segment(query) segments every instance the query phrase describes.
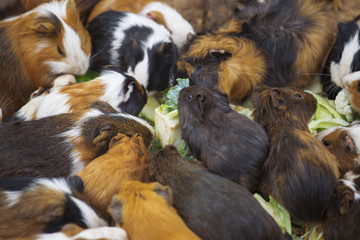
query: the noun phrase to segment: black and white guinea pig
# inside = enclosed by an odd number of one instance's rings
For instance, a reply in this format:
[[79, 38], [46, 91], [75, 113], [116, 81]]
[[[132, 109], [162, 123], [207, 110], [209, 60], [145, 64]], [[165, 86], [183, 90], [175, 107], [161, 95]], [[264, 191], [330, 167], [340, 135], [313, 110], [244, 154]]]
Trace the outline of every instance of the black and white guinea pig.
[[56, 232], [60, 231], [62, 226], [68, 223], [74, 223], [84, 228], [88, 228], [106, 226], [107, 224], [104, 220], [100, 218], [90, 206], [75, 196], [82, 193], [84, 187], [81, 178], [75, 176], [68, 179], [62, 178], [0, 178], [0, 239], [6, 239], [18, 237], [27, 237], [35, 234]]
[[346, 23], [338, 23], [338, 33], [336, 41], [327, 59], [323, 75], [321, 80], [323, 87], [323, 92], [327, 93], [330, 99], [335, 99], [336, 95], [344, 88], [350, 85], [352, 81], [360, 80], [360, 15], [354, 19]]
[[115, 110], [133, 115], [138, 115], [147, 101], [147, 94], [145, 89], [132, 75], [111, 70], [107, 70], [102, 72], [100, 76], [90, 81], [73, 85], [74, 79], [73, 75], [65, 75], [55, 79], [53, 87], [49, 89], [42, 87], [32, 94], [33, 98], [10, 118], [10, 122], [16, 119], [23, 120], [33, 120], [58, 114], [86, 110], [88, 110], [93, 102], [100, 100], [109, 103]]
[[82, 75], [88, 70], [91, 47], [90, 36], [82, 24], [74, 0], [60, 0], [45, 3], [30, 11], [16, 17], [7, 19], [0, 22], [0, 105], [3, 111], [5, 120], [27, 102], [32, 92], [41, 86], [51, 85], [54, 79], [60, 75], [69, 74]]
[[92, 41], [92, 52], [90, 64], [90, 68], [97, 71], [101, 71], [105, 67], [109, 65], [119, 68], [123, 71], [131, 73], [136, 76], [140, 83], [145, 86], [147, 91], [160, 90], [166, 89], [170, 84], [170, 76], [174, 69], [178, 54], [177, 48], [173, 41], [169, 32], [165, 27], [156, 23], [150, 19], [132, 13], [126, 12], [106, 11], [95, 18], [89, 24], [87, 28], [90, 34]]

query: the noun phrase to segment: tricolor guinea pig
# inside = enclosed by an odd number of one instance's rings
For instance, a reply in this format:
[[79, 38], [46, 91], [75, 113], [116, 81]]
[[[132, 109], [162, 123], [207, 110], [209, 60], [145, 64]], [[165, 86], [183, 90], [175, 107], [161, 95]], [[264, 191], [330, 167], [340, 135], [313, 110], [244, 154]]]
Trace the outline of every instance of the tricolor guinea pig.
[[[323, 86], [323, 91], [328, 94], [329, 99], [334, 99], [343, 88], [349, 88], [349, 91], [354, 91], [354, 93], [358, 94], [360, 77], [360, 15], [351, 21], [344, 23], [338, 23], [338, 31], [336, 40], [327, 59], [323, 74], [321, 81]], [[358, 99], [355, 104], [360, 111], [360, 103]], [[351, 83], [356, 82], [356, 85]]]
[[103, 101], [109, 103], [115, 110], [133, 115], [138, 115], [147, 101], [147, 93], [143, 86], [139, 84], [136, 78], [126, 73], [121, 73], [116, 71], [108, 70], [103, 72], [99, 77], [87, 82], [76, 84], [69, 84], [62, 85], [61, 83], [68, 78], [72, 79], [72, 75], [68, 75], [62, 76], [54, 80], [54, 87], [50, 88], [42, 87], [35, 92], [29, 102], [26, 104], [9, 119], [9, 121], [17, 120], [33, 120], [58, 114], [85, 110], [89, 109], [92, 103], [96, 101]]
[[67, 176], [75, 174], [91, 161], [109, 150], [110, 140], [119, 133], [131, 136], [140, 133], [144, 141], [146, 147], [150, 147], [153, 136], [153, 129], [147, 122], [131, 115], [117, 112], [108, 104], [101, 102], [95, 102], [89, 111], [55, 115], [37, 120], [18, 122], [20, 121], [8, 122], [4, 122], [0, 124], [0, 177], [10, 176], [14, 177], [23, 176], [46, 177], [52, 177]]
[[79, 177], [72, 177], [68, 180], [63, 178], [0, 178], [0, 235], [1, 239], [6, 239], [18, 237], [27, 237], [41, 233], [50, 233], [60, 231], [62, 226], [68, 223], [74, 223], [84, 228], [88, 228], [106, 226], [106, 222], [96, 214], [94, 210], [86, 203], [75, 196], [83, 191], [83, 183]]
[[336, 181], [339, 176], [339, 172], [336, 165], [336, 159], [320, 141], [310, 134], [307, 124], [315, 113], [317, 106], [317, 101], [312, 95], [296, 88], [280, 88], [258, 87], [252, 96], [254, 110], [252, 115], [254, 119], [264, 128], [270, 139], [270, 148], [269, 155], [264, 164], [262, 179], [259, 189], [263, 194], [269, 194], [275, 198], [287, 209], [294, 220], [308, 222], [322, 220], [328, 204], [331, 198]]
[[209, 89], [196, 86], [181, 89], [179, 96], [178, 111], [179, 109], [179, 123], [182, 137], [188, 144], [192, 154], [199, 160], [201, 160], [208, 169], [213, 172], [240, 184], [251, 192], [256, 192], [261, 179], [261, 170], [268, 154], [269, 146], [268, 138], [265, 132], [259, 124], [245, 116], [232, 110], [229, 104], [229, 100], [227, 95], [216, 89]]
[[314, 0], [275, 0], [249, 7], [239, 13], [232, 20], [217, 31], [200, 33], [190, 38], [184, 49], [185, 53], [181, 55], [176, 65], [175, 77], [171, 79], [190, 77], [190, 85], [196, 85], [211, 88], [218, 88], [228, 94], [231, 100], [240, 101], [249, 96], [258, 84], [282, 87], [287, 86], [302, 87], [310, 83], [314, 74], [318, 72], [331, 42], [332, 27], [328, 20], [329, 17], [322, 2]]
[[111, 202], [113, 196], [118, 193], [120, 187], [127, 181], [132, 180], [144, 181], [148, 179], [148, 174], [147, 169], [150, 159], [150, 153], [144, 143], [141, 134], [136, 134], [130, 137], [120, 133], [111, 139], [107, 153], [93, 160], [83, 169], [76, 174], [81, 177], [84, 182], [85, 187], [84, 194], [84, 199], [95, 209], [105, 217], [107, 217], [107, 208]]
[[124, 12], [108, 11], [101, 14], [89, 23], [87, 28], [91, 36], [92, 42], [92, 52], [90, 68], [98, 71], [109, 65], [116, 67], [125, 72], [132, 73], [145, 88], [149, 91], [166, 89], [170, 83], [170, 74], [173, 70], [178, 56], [177, 48], [171, 38], [169, 31], [162, 26], [147, 18], [132, 13]]
[[166, 146], [152, 156], [149, 171], [152, 180], [156, 181], [165, 186], [169, 186], [172, 190], [173, 194], [173, 205], [174, 207], [190, 229], [202, 239], [238, 239], [275, 240], [285, 239], [279, 227], [274, 220], [260, 205], [250, 192], [238, 184], [212, 173], [197, 167], [181, 157], [175, 146]]
[[91, 46], [90, 38], [88, 33], [83, 26], [80, 20], [74, 0], [62, 0], [43, 4], [36, 8], [24, 14], [0, 22], [0, 70], [1, 74], [0, 79], [0, 105], [2, 108], [5, 120], [27, 102], [32, 92], [41, 86], [51, 85], [52, 82], [57, 76], [65, 74], [73, 74], [80, 75], [85, 73], [88, 69]]
[[117, 222], [116, 226], [121, 226], [127, 232], [130, 239], [133, 240], [141, 240], [145, 239], [150, 240], [200, 240], [200, 238], [189, 229], [173, 207], [172, 206], [172, 200], [173, 198], [171, 188], [160, 184], [156, 182], [152, 183], [143, 183], [136, 181], [128, 181], [122, 185], [117, 195], [114, 196], [108, 209], [113, 218]]

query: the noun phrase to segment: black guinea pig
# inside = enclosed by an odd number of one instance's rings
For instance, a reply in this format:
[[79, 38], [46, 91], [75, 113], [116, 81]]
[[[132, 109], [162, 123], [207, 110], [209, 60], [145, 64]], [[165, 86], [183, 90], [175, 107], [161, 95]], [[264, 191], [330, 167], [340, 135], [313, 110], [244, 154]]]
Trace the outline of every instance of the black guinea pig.
[[108, 11], [101, 14], [95, 18], [89, 23], [87, 28], [90, 34], [92, 41], [92, 53], [90, 63], [90, 68], [98, 71], [109, 65], [120, 68], [122, 71], [132, 73], [139, 81], [149, 91], [166, 89], [170, 84], [170, 73], [173, 72], [178, 55], [177, 47], [172, 40], [169, 31], [163, 26], [156, 23], [150, 19], [136, 14], [127, 12]]
[[70, 177], [69, 179], [61, 178], [0, 178], [0, 239], [8, 239], [24, 237], [29, 237], [41, 233], [48, 233], [60, 231], [63, 226], [68, 223], [74, 223], [83, 228], [90, 228], [104, 226], [108, 225], [105, 221], [99, 217], [89, 205], [75, 196], [83, 191], [83, 181], [78, 177]]
[[90, 111], [61, 114], [36, 120], [20, 122], [4, 122], [0, 124], [0, 177], [18, 177], [22, 176], [43, 177], [56, 177], [67, 176], [75, 174], [83, 168], [88, 163], [97, 157], [107, 152], [109, 148], [110, 140], [119, 133], [131, 136], [141, 133], [146, 147], [150, 147], [153, 136], [153, 128], [143, 120], [128, 114], [120, 113], [116, 112], [110, 105], [104, 102], [96, 102], [91, 105]]
[[152, 156], [149, 171], [151, 178], [163, 185], [167, 185], [173, 190], [173, 205], [182, 218], [190, 229], [202, 239], [222, 240], [226, 239], [269, 240], [280, 240], [285, 238], [279, 227], [271, 216], [264, 210], [251, 193], [241, 186], [227, 179], [197, 167], [182, 158], [177, 150], [174, 146], [166, 146]]
[[208, 169], [213, 172], [240, 184], [251, 192], [256, 192], [261, 179], [261, 170], [268, 154], [269, 146], [268, 138], [265, 132], [259, 124], [242, 114], [236, 112], [230, 108], [228, 96], [219, 90], [193, 86], [181, 90], [179, 96], [179, 101], [178, 105], [180, 126], [182, 138], [187, 142], [192, 153], [197, 159], [201, 160]]
[[253, 114], [254, 120], [258, 122], [266, 131], [270, 140], [270, 150], [269, 155], [264, 164], [262, 181], [259, 188], [260, 192], [271, 195], [279, 201], [290, 213], [292, 218], [298, 221], [317, 221], [323, 219], [326, 208], [331, 198], [336, 181], [339, 176], [339, 172], [335, 162], [335, 158], [320, 141], [310, 134], [307, 124], [315, 113], [317, 106], [317, 101], [312, 95], [296, 88], [280, 88], [258, 87], [255, 91], [252, 97], [253, 105], [254, 109]]

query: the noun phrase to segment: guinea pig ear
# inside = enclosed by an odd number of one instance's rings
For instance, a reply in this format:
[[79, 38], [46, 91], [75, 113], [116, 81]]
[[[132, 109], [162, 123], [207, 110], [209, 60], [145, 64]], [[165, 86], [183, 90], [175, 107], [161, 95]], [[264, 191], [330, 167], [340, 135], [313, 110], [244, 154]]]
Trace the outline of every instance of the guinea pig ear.
[[283, 93], [281, 89], [277, 88], [273, 88], [270, 93], [272, 105], [273, 107], [278, 108], [282, 106], [286, 105], [287, 101], [287, 99], [285, 98]]
[[146, 17], [156, 22], [159, 20], [157, 19], [164, 19], [163, 15], [158, 11], [151, 11], [147, 13], [146, 12]]
[[62, 25], [59, 19], [53, 13], [49, 13], [51, 14], [47, 16], [41, 16], [36, 18], [31, 21], [30, 25], [30, 29], [31, 29], [36, 33], [42, 35], [51, 36], [55, 36], [61, 32], [61, 25]]
[[117, 225], [121, 226], [123, 224], [122, 215], [122, 209], [123, 203], [122, 205], [121, 199], [120, 201], [116, 195], [114, 196], [113, 197], [111, 203], [108, 208], [108, 213], [110, 214], [117, 224]]
[[341, 142], [342, 146], [348, 150], [349, 152], [354, 154], [356, 153], [356, 149], [355, 144], [352, 138], [347, 134], [346, 134], [342, 137]]
[[113, 135], [114, 131], [114, 126], [111, 124], [105, 124], [105, 125], [101, 127], [98, 133], [94, 139], [93, 140], [93, 144], [94, 144], [99, 147], [103, 147], [109, 142]]
[[172, 205], [173, 201], [173, 197], [172, 190], [170, 187], [161, 185], [160, 183], [156, 182], [155, 182], [153, 187], [153, 191], [166, 200], [169, 205]]
[[350, 210], [353, 199], [354, 193], [351, 191], [347, 189], [342, 193], [341, 200], [340, 204], [339, 209], [340, 214], [343, 215], [347, 213]]
[[71, 188], [79, 193], [83, 193], [84, 191], [84, 183], [81, 177], [80, 177], [76, 175], [68, 177], [68, 181]]
[[110, 149], [116, 145], [119, 141], [121, 141], [122, 138], [127, 137], [126, 135], [119, 133], [117, 135], [113, 137], [110, 141], [109, 148]]

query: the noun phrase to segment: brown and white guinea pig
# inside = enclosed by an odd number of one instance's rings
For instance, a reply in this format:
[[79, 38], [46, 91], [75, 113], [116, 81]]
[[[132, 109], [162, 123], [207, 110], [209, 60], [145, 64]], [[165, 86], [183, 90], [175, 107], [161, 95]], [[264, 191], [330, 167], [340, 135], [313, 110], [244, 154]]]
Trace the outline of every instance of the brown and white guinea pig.
[[173, 193], [173, 205], [174, 207], [190, 229], [202, 239], [212, 239], [216, 240], [231, 239], [264, 240], [280, 240], [285, 238], [279, 227], [274, 220], [260, 205], [250, 192], [241, 186], [227, 179], [195, 166], [186, 159], [182, 158], [177, 150], [174, 146], [167, 146], [152, 155], [149, 171], [152, 180], [156, 181], [171, 188]]
[[[323, 74], [321, 81], [323, 86], [323, 92], [327, 93], [330, 99], [335, 99], [336, 95], [344, 88], [349, 88], [350, 92], [350, 86], [353, 81], [360, 81], [360, 15], [351, 21], [344, 23], [338, 23], [338, 31], [336, 41], [327, 59]], [[358, 83], [354, 87], [355, 92], [358, 92]], [[357, 107], [360, 108], [360, 102], [358, 102]]]
[[144, 181], [148, 180], [148, 174], [147, 169], [150, 159], [150, 153], [147, 149], [140, 134], [136, 134], [130, 137], [120, 133], [111, 139], [107, 153], [93, 160], [83, 169], [76, 174], [84, 181], [85, 188], [84, 191], [84, 199], [95, 209], [105, 217], [108, 217], [107, 212], [107, 208], [111, 202], [113, 196], [118, 193], [120, 187], [127, 181], [132, 180]]
[[256, 7], [249, 7], [242, 11], [225, 26], [214, 32], [204, 32], [190, 38], [185, 48], [185, 53], [181, 55], [176, 65], [175, 79], [179, 77], [183, 78], [190, 77], [190, 85], [196, 85], [211, 88], [219, 88], [230, 96], [231, 100], [241, 101], [252, 93], [256, 86], [262, 83], [274, 87], [283, 87], [287, 86], [302, 87], [310, 83], [314, 74], [318, 72], [331, 42], [332, 27], [328, 20], [329, 17], [322, 2], [315, 0], [275, 0], [260, 4]]
[[106, 226], [106, 222], [95, 213], [95, 212], [88, 204], [76, 197], [76, 195], [81, 193], [83, 189], [83, 183], [79, 177], [70, 177], [69, 179], [61, 178], [31, 178], [0, 178], [0, 239], [7, 239], [17, 237], [28, 237], [35, 234], [56, 232], [60, 231], [62, 226], [68, 223], [74, 223], [84, 228], [88, 228]]
[[170, 81], [170, 76], [173, 72], [178, 55], [177, 47], [172, 40], [169, 31], [162, 26], [149, 19], [136, 14], [127, 12], [108, 11], [101, 14], [91, 21], [87, 28], [90, 34], [92, 41], [92, 52], [90, 66], [93, 70], [100, 71], [105, 67], [109, 65], [116, 67], [123, 71], [132, 73], [148, 91], [159, 90], [163, 90], [169, 87]]
[[144, 183], [137, 181], [128, 181], [122, 185], [118, 193], [112, 199], [112, 201], [108, 209], [113, 218], [116, 222], [116, 225], [124, 228], [131, 240], [141, 240], [145, 239], [150, 240], [200, 240], [200, 238], [189, 229], [171, 204], [173, 198], [171, 188], [160, 184], [156, 182], [152, 183]]
[[[133, 115], [138, 115], [147, 101], [147, 93], [143, 86], [139, 84], [135, 77], [128, 74], [110, 70], [102, 71], [100, 76], [90, 81], [77, 84], [62, 84], [62, 82], [75, 78], [71, 75], [64, 75], [54, 80], [54, 87], [50, 88], [42, 87], [36, 91], [30, 101], [12, 116], [8, 121], [19, 120], [33, 120], [58, 114], [86, 110], [88, 110], [93, 102], [100, 100], [109, 103], [115, 110]], [[45, 89], [47, 90], [40, 94]]]
[[329, 128], [318, 133], [316, 137], [320, 140], [335, 157], [337, 166], [339, 170], [341, 177], [347, 172], [360, 165], [360, 125], [358, 121], [346, 127], [341, 127], [341, 126]]
[[185, 88], [180, 91], [178, 107], [179, 113], [179, 123], [182, 137], [188, 144], [192, 154], [199, 160], [201, 160], [208, 169], [213, 172], [240, 184], [251, 192], [255, 192], [260, 184], [261, 176], [261, 171], [269, 150], [269, 143], [268, 138], [265, 132], [259, 124], [242, 114], [235, 112], [229, 105], [229, 101], [228, 96], [219, 90], [215, 89], [211, 89], [195, 86]]
[[312, 222], [321, 220], [324, 216], [326, 208], [330, 200], [336, 181], [339, 176], [339, 172], [336, 165], [336, 159], [320, 141], [310, 134], [307, 124], [315, 113], [317, 106], [317, 101], [311, 94], [295, 88], [280, 88], [258, 87], [252, 96], [254, 110], [252, 115], [254, 119], [264, 128], [268, 135], [270, 140], [270, 151], [263, 168], [263, 177], [259, 188], [260, 192], [271, 195], [279, 201], [289, 212], [292, 218], [298, 221]]
[[52, 177], [67, 176], [75, 174], [82, 169], [91, 161], [108, 151], [111, 139], [119, 133], [122, 133], [128, 136], [132, 136], [141, 133], [146, 148], [150, 146], [153, 138], [153, 129], [147, 122], [131, 115], [117, 112], [108, 104], [103, 102], [95, 102], [89, 111], [64, 114], [61, 114], [37, 120], [27, 121], [4, 122], [0, 124], [0, 177], [10, 176], [13, 177], [25, 176], [42, 177]]
[[27, 102], [32, 92], [41, 86], [51, 85], [52, 82], [57, 76], [65, 74], [75, 74], [80, 75], [85, 73], [88, 69], [91, 46], [90, 38], [88, 33], [83, 26], [80, 20], [74, 0], [62, 0], [43, 4], [36, 8], [24, 14], [0, 22], [0, 70], [1, 74], [0, 79], [0, 104], [2, 108], [5, 120]]

